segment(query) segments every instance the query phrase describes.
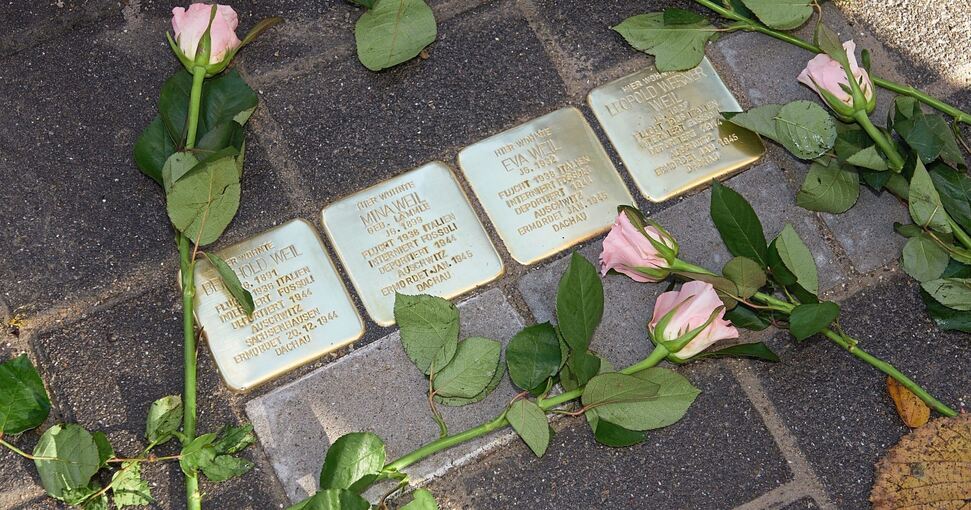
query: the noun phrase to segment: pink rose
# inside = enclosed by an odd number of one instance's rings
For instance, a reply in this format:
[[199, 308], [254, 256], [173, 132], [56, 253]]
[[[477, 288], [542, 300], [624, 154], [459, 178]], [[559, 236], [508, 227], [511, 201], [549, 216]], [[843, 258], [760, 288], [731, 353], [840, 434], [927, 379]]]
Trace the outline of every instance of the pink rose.
[[[173, 9], [172, 25], [178, 45], [183, 54], [191, 61], [195, 59], [197, 48], [209, 24], [212, 6], [201, 3], [194, 3], [189, 6], [188, 11], [180, 6]], [[211, 39], [211, 47], [209, 64], [216, 64], [220, 62], [241, 44], [235, 33], [238, 22], [237, 13], [228, 5], [218, 5], [216, 15], [213, 19], [210, 33]]]
[[[697, 328], [703, 328], [697, 335], [672, 356], [680, 360], [686, 360], [703, 351], [719, 340], [739, 337], [739, 331], [728, 321], [724, 319], [724, 305], [711, 284], [701, 281], [691, 281], [683, 285], [680, 290], [662, 293], [656, 300], [653, 317], [648, 326], [649, 332], [656, 341], [676, 342], [690, 333], [694, 334]], [[663, 330], [658, 332], [659, 323]]]
[[639, 282], [659, 282], [667, 277], [669, 265], [668, 259], [664, 256], [655, 244], [659, 244], [667, 248], [676, 255], [678, 247], [670, 234], [653, 225], [645, 226], [643, 232], [632, 224], [626, 213], [621, 212], [603, 242], [603, 250], [600, 257], [602, 275], [613, 269]]
[[[819, 54], [808, 62], [807, 66], [799, 75], [797, 79], [818, 93], [826, 103], [838, 113], [845, 115], [853, 115], [853, 96], [842, 87], [850, 88], [850, 84], [847, 74], [841, 64], [826, 54]], [[866, 110], [870, 111], [875, 106], [873, 84], [866, 70], [858, 66], [855, 54], [855, 43], [851, 40], [845, 42], [843, 46], [846, 52], [852, 73], [858, 82], [868, 105]]]

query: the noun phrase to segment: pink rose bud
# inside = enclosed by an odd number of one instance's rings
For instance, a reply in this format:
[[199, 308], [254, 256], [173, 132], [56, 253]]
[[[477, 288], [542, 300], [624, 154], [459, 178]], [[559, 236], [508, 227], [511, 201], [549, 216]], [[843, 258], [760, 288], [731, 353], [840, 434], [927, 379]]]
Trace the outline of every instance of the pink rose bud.
[[[819, 54], [808, 62], [807, 66], [799, 75], [797, 79], [815, 91], [835, 111], [845, 117], [851, 117], [855, 109], [847, 74], [841, 64], [826, 54]], [[867, 112], [872, 111], [875, 106], [873, 84], [866, 70], [858, 66], [855, 54], [855, 43], [851, 40], [843, 43], [843, 47], [846, 52], [851, 71], [864, 95]]]
[[[201, 3], [194, 3], [189, 6], [188, 11], [180, 6], [173, 9], [172, 25], [176, 41], [180, 50], [189, 61], [194, 61], [198, 47], [209, 24], [212, 6]], [[210, 32], [211, 42], [210, 55], [208, 64], [216, 64], [222, 62], [225, 57], [233, 52], [241, 43], [235, 33], [238, 23], [237, 13], [228, 5], [218, 5], [215, 17], [213, 18]]]
[[625, 212], [621, 212], [603, 242], [603, 250], [600, 256], [601, 273], [605, 274], [612, 269], [628, 276], [637, 282], [660, 282], [667, 277], [671, 262], [677, 254], [678, 246], [669, 233], [654, 225], [645, 225], [642, 230], [634, 226]]
[[663, 292], [656, 300], [653, 317], [648, 326], [652, 338], [656, 342], [674, 343], [687, 342], [678, 350], [670, 355], [680, 361], [686, 360], [703, 351], [719, 340], [735, 338], [739, 336], [738, 330], [728, 321], [724, 319], [725, 307], [711, 283], [696, 280], [684, 284], [679, 291]]

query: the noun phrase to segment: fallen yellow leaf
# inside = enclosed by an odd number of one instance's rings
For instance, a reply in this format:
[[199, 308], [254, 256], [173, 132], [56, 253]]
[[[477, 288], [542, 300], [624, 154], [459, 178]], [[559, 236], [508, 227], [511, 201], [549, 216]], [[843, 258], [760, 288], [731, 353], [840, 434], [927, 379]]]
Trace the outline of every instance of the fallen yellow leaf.
[[898, 414], [906, 425], [911, 428], [917, 428], [922, 426], [928, 422], [930, 415], [930, 409], [922, 400], [894, 379], [888, 376], [886, 382], [888, 391], [895, 404]]

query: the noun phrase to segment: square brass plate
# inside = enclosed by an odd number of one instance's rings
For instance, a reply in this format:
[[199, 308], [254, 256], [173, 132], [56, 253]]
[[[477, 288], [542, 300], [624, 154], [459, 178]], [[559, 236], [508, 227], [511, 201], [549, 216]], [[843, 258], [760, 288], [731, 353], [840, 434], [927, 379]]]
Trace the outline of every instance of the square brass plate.
[[608, 229], [616, 216], [616, 207], [621, 204], [632, 205], [633, 199], [592, 129], [578, 109], [567, 107], [530, 121], [470, 146], [460, 152], [458, 158], [459, 165], [514, 259], [523, 264], [530, 264], [568, 248]]
[[645, 197], [654, 202], [663, 201], [716, 178], [740, 169], [757, 161], [765, 151], [761, 140], [756, 134], [722, 120], [718, 112], [738, 112], [741, 108], [706, 57], [699, 66], [689, 71], [659, 73], [652, 67], [594, 89], [588, 96], [588, 103]]
[[407, 294], [428, 294], [448, 298], [459, 295], [500, 276], [504, 269], [501, 259], [452, 172], [444, 163], [432, 162], [342, 199], [324, 208], [322, 212], [323, 225], [369, 314], [376, 323], [385, 326], [394, 324], [393, 306], [396, 292]]
[[195, 273], [195, 312], [222, 376], [228, 386], [235, 390], [246, 390], [358, 339], [363, 333], [363, 324], [314, 227], [306, 221], [297, 219], [217, 252], [234, 270], [243, 284], [252, 294], [256, 305], [253, 320], [248, 319], [225, 289], [215, 268], [203, 257], [197, 260]]

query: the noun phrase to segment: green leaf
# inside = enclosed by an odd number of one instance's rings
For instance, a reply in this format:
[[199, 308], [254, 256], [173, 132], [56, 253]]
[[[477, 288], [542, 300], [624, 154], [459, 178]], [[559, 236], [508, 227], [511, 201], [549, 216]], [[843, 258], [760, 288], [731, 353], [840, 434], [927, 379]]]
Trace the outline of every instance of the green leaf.
[[543, 410], [532, 401], [521, 399], [513, 403], [507, 411], [506, 417], [512, 427], [537, 457], [542, 457], [549, 445], [550, 437], [548, 420]]
[[603, 316], [604, 304], [603, 286], [596, 268], [578, 253], [574, 252], [571, 257], [569, 267], [560, 280], [558, 288], [556, 305], [559, 331], [568, 345], [575, 354], [586, 351]]
[[219, 482], [241, 476], [250, 471], [255, 465], [248, 460], [230, 455], [216, 455], [210, 462], [200, 467], [202, 471], [208, 479], [214, 482]]
[[[186, 70], [180, 70], [165, 81], [161, 89], [158, 105], [159, 112], [165, 131], [176, 147], [183, 147], [186, 134], [189, 101], [191, 92], [193, 78]], [[198, 132], [205, 132], [201, 125]]]
[[704, 56], [704, 46], [717, 32], [717, 28], [700, 16], [689, 18], [683, 9], [669, 9], [662, 13], [651, 13], [636, 15], [628, 18], [612, 29], [620, 34], [635, 49], [655, 56], [655, 66], [660, 72], [689, 70], [700, 64]]
[[840, 311], [838, 304], [830, 302], [803, 304], [796, 306], [790, 315], [790, 332], [796, 339], [801, 341], [814, 335], [826, 328], [836, 320]]
[[918, 226], [912, 223], [904, 224], [895, 221], [894, 226], [894, 230], [899, 234], [907, 238], [910, 238], [922, 235], [924, 231]]
[[111, 483], [112, 497], [115, 506], [120, 509], [129, 506], [139, 506], [151, 504], [154, 500], [151, 495], [150, 487], [146, 481], [142, 479], [140, 462], [126, 462], [122, 464], [120, 469], [113, 474]]
[[0, 365], [0, 435], [13, 435], [35, 428], [43, 423], [49, 415], [50, 409], [50, 401], [42, 380], [35, 367], [25, 354], [20, 355]]
[[763, 267], [767, 267], [767, 246], [761, 222], [751, 206], [739, 193], [715, 181], [712, 186], [710, 213], [714, 223], [729, 251], [736, 256], [743, 256], [755, 261]]
[[344, 489], [327, 489], [318, 491], [313, 497], [300, 504], [296, 505], [287, 510], [369, 510], [371, 507], [368, 501], [355, 493]]
[[588, 352], [574, 352], [568, 364], [569, 368], [569, 373], [576, 381], [577, 386], [584, 385], [594, 376], [601, 372], [603, 360], [597, 356]]
[[432, 385], [435, 393], [447, 397], [473, 398], [484, 390], [493, 378], [495, 373], [499, 368], [501, 344], [496, 341], [479, 337], [471, 337], [459, 343], [454, 357], [451, 362], [435, 374]]
[[640, 372], [632, 376], [615, 373], [602, 374], [592, 379], [588, 384], [581, 398], [584, 405], [594, 407], [598, 417], [629, 430], [640, 431], [665, 427], [678, 421], [700, 392], [695, 388], [682, 376], [671, 370], [655, 367]]
[[846, 159], [846, 162], [852, 165], [878, 171], [884, 171], [889, 169], [887, 162], [879, 152], [875, 145], [863, 149]]
[[781, 108], [776, 118], [776, 130], [778, 134], [780, 143], [795, 156], [801, 159], [809, 160], [817, 158], [833, 148], [837, 134], [835, 121], [823, 107], [811, 101], [800, 100], [788, 103]]
[[99, 467], [105, 467], [108, 460], [114, 457], [114, 450], [107, 437], [102, 431], [97, 431], [92, 433], [92, 437], [97, 447], [99, 456]]
[[561, 356], [560, 345], [556, 331], [550, 323], [542, 323], [524, 328], [511, 339], [506, 348], [506, 360], [510, 377], [517, 386], [526, 390], [531, 390], [543, 384], [558, 372], [561, 365]]
[[197, 437], [183, 447], [180, 453], [180, 467], [185, 475], [193, 475], [199, 470], [208, 465], [214, 460], [216, 453], [212, 445], [216, 437], [215, 433], [207, 433]]
[[777, 362], [781, 359], [770, 348], [761, 342], [756, 343], [751, 343], [741, 344], [714, 351], [706, 351], [692, 358], [697, 359], [712, 357], [752, 358], [770, 362]]
[[848, 67], [848, 56], [837, 34], [822, 22], [818, 22], [814, 34], [814, 41], [823, 51], [828, 56], [847, 67]]
[[949, 255], [937, 243], [925, 235], [909, 238], [903, 249], [902, 256], [903, 268], [906, 273], [921, 282], [939, 279], [948, 265]]
[[767, 283], [767, 277], [761, 266], [757, 263], [749, 258], [740, 256], [732, 259], [724, 266], [723, 271], [724, 276], [733, 282], [737, 288], [740, 297], [747, 299], [753, 295]]
[[377, 71], [395, 66], [416, 57], [423, 49], [434, 41], [437, 36], [436, 20], [430, 7], [422, 0], [379, 0], [357, 20], [355, 34], [358, 58], [364, 66], [373, 71]]
[[203, 135], [191, 152], [202, 162], [209, 161], [230, 155], [234, 156], [240, 153], [245, 139], [244, 131], [241, 125], [235, 121], [231, 120], [214, 127]]
[[175, 431], [179, 430], [182, 423], [183, 415], [183, 404], [180, 395], [173, 395], [164, 397], [153, 402], [149, 410], [146, 427], [146, 438], [151, 443], [161, 444], [169, 440]]
[[240, 202], [240, 187], [239, 176], [234, 157], [226, 157], [197, 167], [173, 184], [167, 196], [167, 207], [169, 218], [178, 230], [203, 247], [217, 240], [235, 216]]
[[954, 310], [971, 311], [971, 279], [967, 278], [944, 278], [923, 282], [921, 285], [923, 289], [938, 302], [943, 305]]
[[[892, 127], [904, 140], [910, 148], [916, 152], [923, 163], [928, 164], [938, 158], [944, 148], [945, 142], [942, 138], [938, 122], [930, 119], [934, 116], [929, 116], [923, 113], [919, 103], [912, 98], [899, 96], [894, 101], [893, 107], [888, 113], [892, 118]], [[945, 133], [947, 131], [945, 122]]]
[[255, 304], [251, 293], [246, 289], [243, 286], [235, 272], [221, 257], [209, 252], [204, 252], [210, 263], [215, 267], [225, 287], [246, 315], [251, 319], [255, 309]]
[[910, 213], [915, 223], [921, 226], [940, 233], [951, 233], [952, 230], [942, 204], [941, 198], [929, 174], [923, 164], [917, 159], [913, 175], [910, 184], [908, 201]]
[[402, 506], [400, 510], [440, 510], [431, 492], [425, 489], [416, 489], [413, 495], [413, 500], [406, 505]]
[[856, 203], [859, 197], [859, 175], [855, 172], [847, 170], [835, 160], [829, 160], [828, 166], [817, 160], [811, 165], [801, 189], [796, 196], [797, 205], [809, 210], [838, 214], [847, 211]]
[[64, 499], [65, 491], [86, 487], [93, 476], [100, 468], [100, 460], [98, 447], [92, 435], [78, 424], [57, 424], [46, 430], [33, 450], [33, 456], [43, 458], [34, 461], [43, 486], [49, 495], [57, 499]]
[[790, 224], [786, 225], [774, 241], [780, 258], [786, 267], [796, 278], [796, 282], [804, 289], [814, 295], [818, 295], [818, 274], [813, 255]]
[[761, 316], [745, 306], [738, 306], [726, 312], [724, 317], [737, 327], [748, 329], [754, 331], [761, 331], [767, 328], [771, 323]]
[[167, 194], [171, 191], [173, 184], [198, 165], [199, 162], [193, 154], [186, 152], [173, 152], [165, 162], [162, 168], [162, 183]]
[[386, 458], [385, 446], [381, 438], [371, 432], [356, 432], [343, 435], [334, 442], [327, 451], [320, 477], [320, 489], [347, 489], [358, 493], [362, 491], [375, 480], [384, 466]]
[[484, 390], [472, 398], [454, 397], [443, 397], [436, 394], [434, 398], [436, 402], [453, 407], [459, 407], [476, 403], [486, 398], [497, 388], [501, 381], [505, 372], [500, 364], [492, 378]]
[[805, 23], [813, 14], [813, 0], [742, 0], [743, 4], [755, 14], [765, 25], [778, 30], [789, 30], [797, 28]]
[[959, 172], [944, 164], [936, 163], [929, 170], [929, 174], [945, 210], [955, 222], [967, 231], [971, 231], [971, 180], [965, 172]]
[[241, 125], [245, 124], [251, 114], [257, 106], [259, 101], [258, 96], [254, 90], [248, 86], [234, 68], [212, 79], [207, 80], [203, 90], [199, 132], [201, 136], [217, 126], [234, 121]]
[[921, 288], [920, 293], [928, 313], [940, 329], [960, 331], [967, 333], [971, 333], [971, 311], [961, 311], [950, 308], [941, 304], [929, 294]]
[[82, 508], [86, 510], [90, 508], [103, 509], [107, 510], [107, 502], [103, 496], [92, 499], [92, 497], [102, 489], [98, 483], [92, 482], [85, 486], [76, 488], [65, 489], [61, 499], [69, 505], [78, 506], [83, 504]]
[[459, 314], [454, 304], [442, 298], [425, 295], [414, 296], [397, 293], [394, 308], [395, 320], [399, 326], [402, 344], [411, 361], [426, 375], [441, 369], [451, 361], [456, 352], [459, 332]]
[[251, 423], [238, 426], [231, 426], [227, 425], [222, 428], [213, 444], [215, 451], [219, 454], [232, 454], [241, 451], [257, 441]]
[[161, 116], [157, 115], [143, 131], [139, 137], [133, 149], [133, 157], [139, 169], [146, 175], [158, 183], [163, 184], [162, 170], [165, 163], [170, 156], [176, 152], [176, 145], [165, 130]]
[[596, 413], [596, 409], [585, 412], [585, 415], [594, 433], [596, 441], [607, 446], [614, 447], [626, 447], [641, 443], [645, 440], [645, 432], [641, 431], [633, 431], [601, 419]]
[[776, 119], [783, 105], [779, 104], [767, 104], [753, 108], [746, 112], [739, 113], [729, 112], [721, 113], [729, 122], [754, 132], [764, 137], [779, 142], [779, 136], [776, 130]]

